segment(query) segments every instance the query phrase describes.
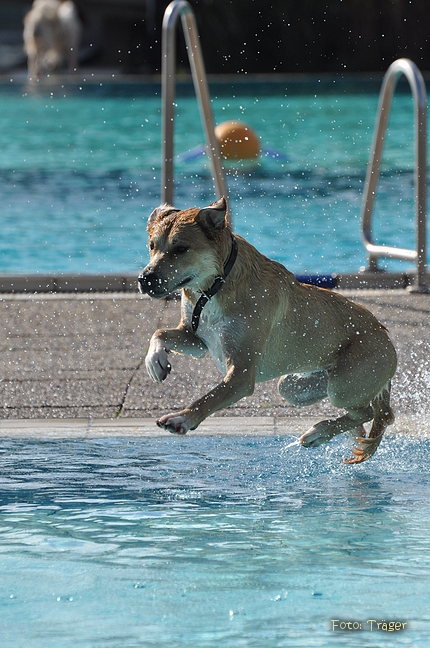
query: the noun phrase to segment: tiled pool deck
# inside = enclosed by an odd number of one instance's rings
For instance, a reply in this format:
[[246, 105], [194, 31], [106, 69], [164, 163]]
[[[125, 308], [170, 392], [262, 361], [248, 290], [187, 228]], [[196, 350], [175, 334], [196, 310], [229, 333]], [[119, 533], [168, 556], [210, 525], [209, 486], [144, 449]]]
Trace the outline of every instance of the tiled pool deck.
[[[221, 377], [208, 356], [199, 360], [179, 355], [173, 358], [171, 376], [160, 386], [151, 382], [146, 372], [144, 360], [150, 336], [156, 328], [175, 326], [179, 320], [179, 304], [176, 300], [155, 301], [131, 292], [114, 293], [40, 294], [0, 294], [0, 436], [48, 437], [55, 436], [152, 436], [166, 434], [155, 426], [155, 418], [174, 409], [180, 409], [217, 382]], [[397, 418], [391, 432], [406, 431], [416, 434], [430, 434], [430, 294], [412, 294], [403, 289], [342, 291], [370, 309], [388, 329], [398, 352], [398, 370], [393, 382], [392, 399]], [[334, 411], [328, 402], [299, 410], [286, 404], [277, 393], [275, 380], [257, 386], [254, 394], [205, 421], [193, 434], [298, 434], [318, 419]]]

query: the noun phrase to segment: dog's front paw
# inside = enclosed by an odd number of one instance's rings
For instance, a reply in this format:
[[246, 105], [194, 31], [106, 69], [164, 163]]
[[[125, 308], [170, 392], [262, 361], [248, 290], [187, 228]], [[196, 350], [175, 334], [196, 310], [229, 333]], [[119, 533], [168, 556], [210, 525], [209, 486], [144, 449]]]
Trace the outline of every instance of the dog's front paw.
[[299, 438], [299, 443], [305, 447], [317, 447], [331, 440], [336, 434], [335, 425], [334, 427], [333, 421], [321, 421], [312, 427]]
[[162, 382], [167, 377], [171, 370], [171, 366], [168, 357], [168, 350], [161, 340], [156, 338], [151, 341], [149, 350], [145, 360], [145, 364], [149, 375], [154, 382]]
[[156, 424], [160, 427], [167, 430], [172, 433], [181, 435], [185, 435], [190, 428], [189, 420], [187, 415], [182, 413], [172, 413], [164, 416], [156, 420]]

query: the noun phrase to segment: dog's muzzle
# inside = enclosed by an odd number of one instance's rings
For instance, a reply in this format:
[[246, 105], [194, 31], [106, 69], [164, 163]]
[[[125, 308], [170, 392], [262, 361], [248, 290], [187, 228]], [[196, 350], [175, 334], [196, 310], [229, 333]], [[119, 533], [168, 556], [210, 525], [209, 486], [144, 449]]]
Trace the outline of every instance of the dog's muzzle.
[[144, 269], [138, 277], [138, 284], [139, 292], [143, 294], [148, 294], [153, 297], [161, 297], [166, 295], [166, 290], [161, 279], [151, 270]]

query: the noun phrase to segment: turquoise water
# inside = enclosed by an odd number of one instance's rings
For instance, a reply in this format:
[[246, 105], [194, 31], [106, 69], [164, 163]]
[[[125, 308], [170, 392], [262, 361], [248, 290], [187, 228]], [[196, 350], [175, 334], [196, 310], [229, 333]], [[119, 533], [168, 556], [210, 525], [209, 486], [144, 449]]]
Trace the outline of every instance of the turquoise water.
[[[51, 93], [31, 95], [19, 88], [0, 88], [0, 193], [2, 204], [2, 236], [0, 240], [0, 272], [137, 272], [147, 261], [145, 220], [160, 200], [161, 152], [160, 96], [123, 96], [104, 87], [99, 93], [69, 92], [56, 86]], [[296, 272], [356, 271], [367, 262], [361, 241], [360, 218], [361, 197], [376, 113], [377, 93], [318, 93], [318, 83], [314, 91], [286, 97], [283, 90], [269, 96], [214, 96], [213, 107], [216, 122], [239, 118], [250, 124], [261, 138], [262, 150], [274, 149], [285, 157], [262, 156], [257, 164], [229, 168], [228, 183], [235, 230], [245, 236], [264, 253], [280, 261]], [[414, 247], [415, 235], [413, 176], [413, 133], [412, 98], [402, 93], [395, 97], [383, 165], [384, 171], [376, 202], [374, 236], [381, 243]], [[203, 158], [176, 164], [175, 204], [180, 207], [209, 204], [214, 198], [213, 183]], [[192, 96], [177, 99], [175, 151], [179, 156], [204, 141], [196, 101]], [[403, 262], [389, 261], [389, 269], [411, 268]]]
[[[430, 615], [430, 575], [429, 440], [387, 436], [373, 460], [351, 469], [340, 462], [349, 453], [345, 438], [312, 451], [289, 446], [290, 437], [237, 438], [215, 437], [89, 440], [26, 441], [0, 440], [0, 629], [2, 648], [30, 648], [116, 646], [123, 648], [138, 646], [248, 646], [305, 646], [428, 646]], [[370, 629], [368, 620], [406, 623], [404, 631], [389, 633]], [[362, 623], [361, 631], [333, 632], [332, 620]]]

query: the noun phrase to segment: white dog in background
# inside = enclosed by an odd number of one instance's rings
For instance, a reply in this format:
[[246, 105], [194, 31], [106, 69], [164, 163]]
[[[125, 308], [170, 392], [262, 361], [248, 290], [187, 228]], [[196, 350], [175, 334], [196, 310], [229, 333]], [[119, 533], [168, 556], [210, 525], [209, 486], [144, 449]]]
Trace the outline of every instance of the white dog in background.
[[30, 79], [36, 79], [43, 73], [48, 73], [56, 67], [66, 64], [70, 73], [77, 69], [77, 56], [81, 32], [81, 25], [75, 5], [71, 0], [34, 0], [32, 7], [24, 19], [24, 30], [23, 34], [24, 48], [28, 57], [28, 74]]

